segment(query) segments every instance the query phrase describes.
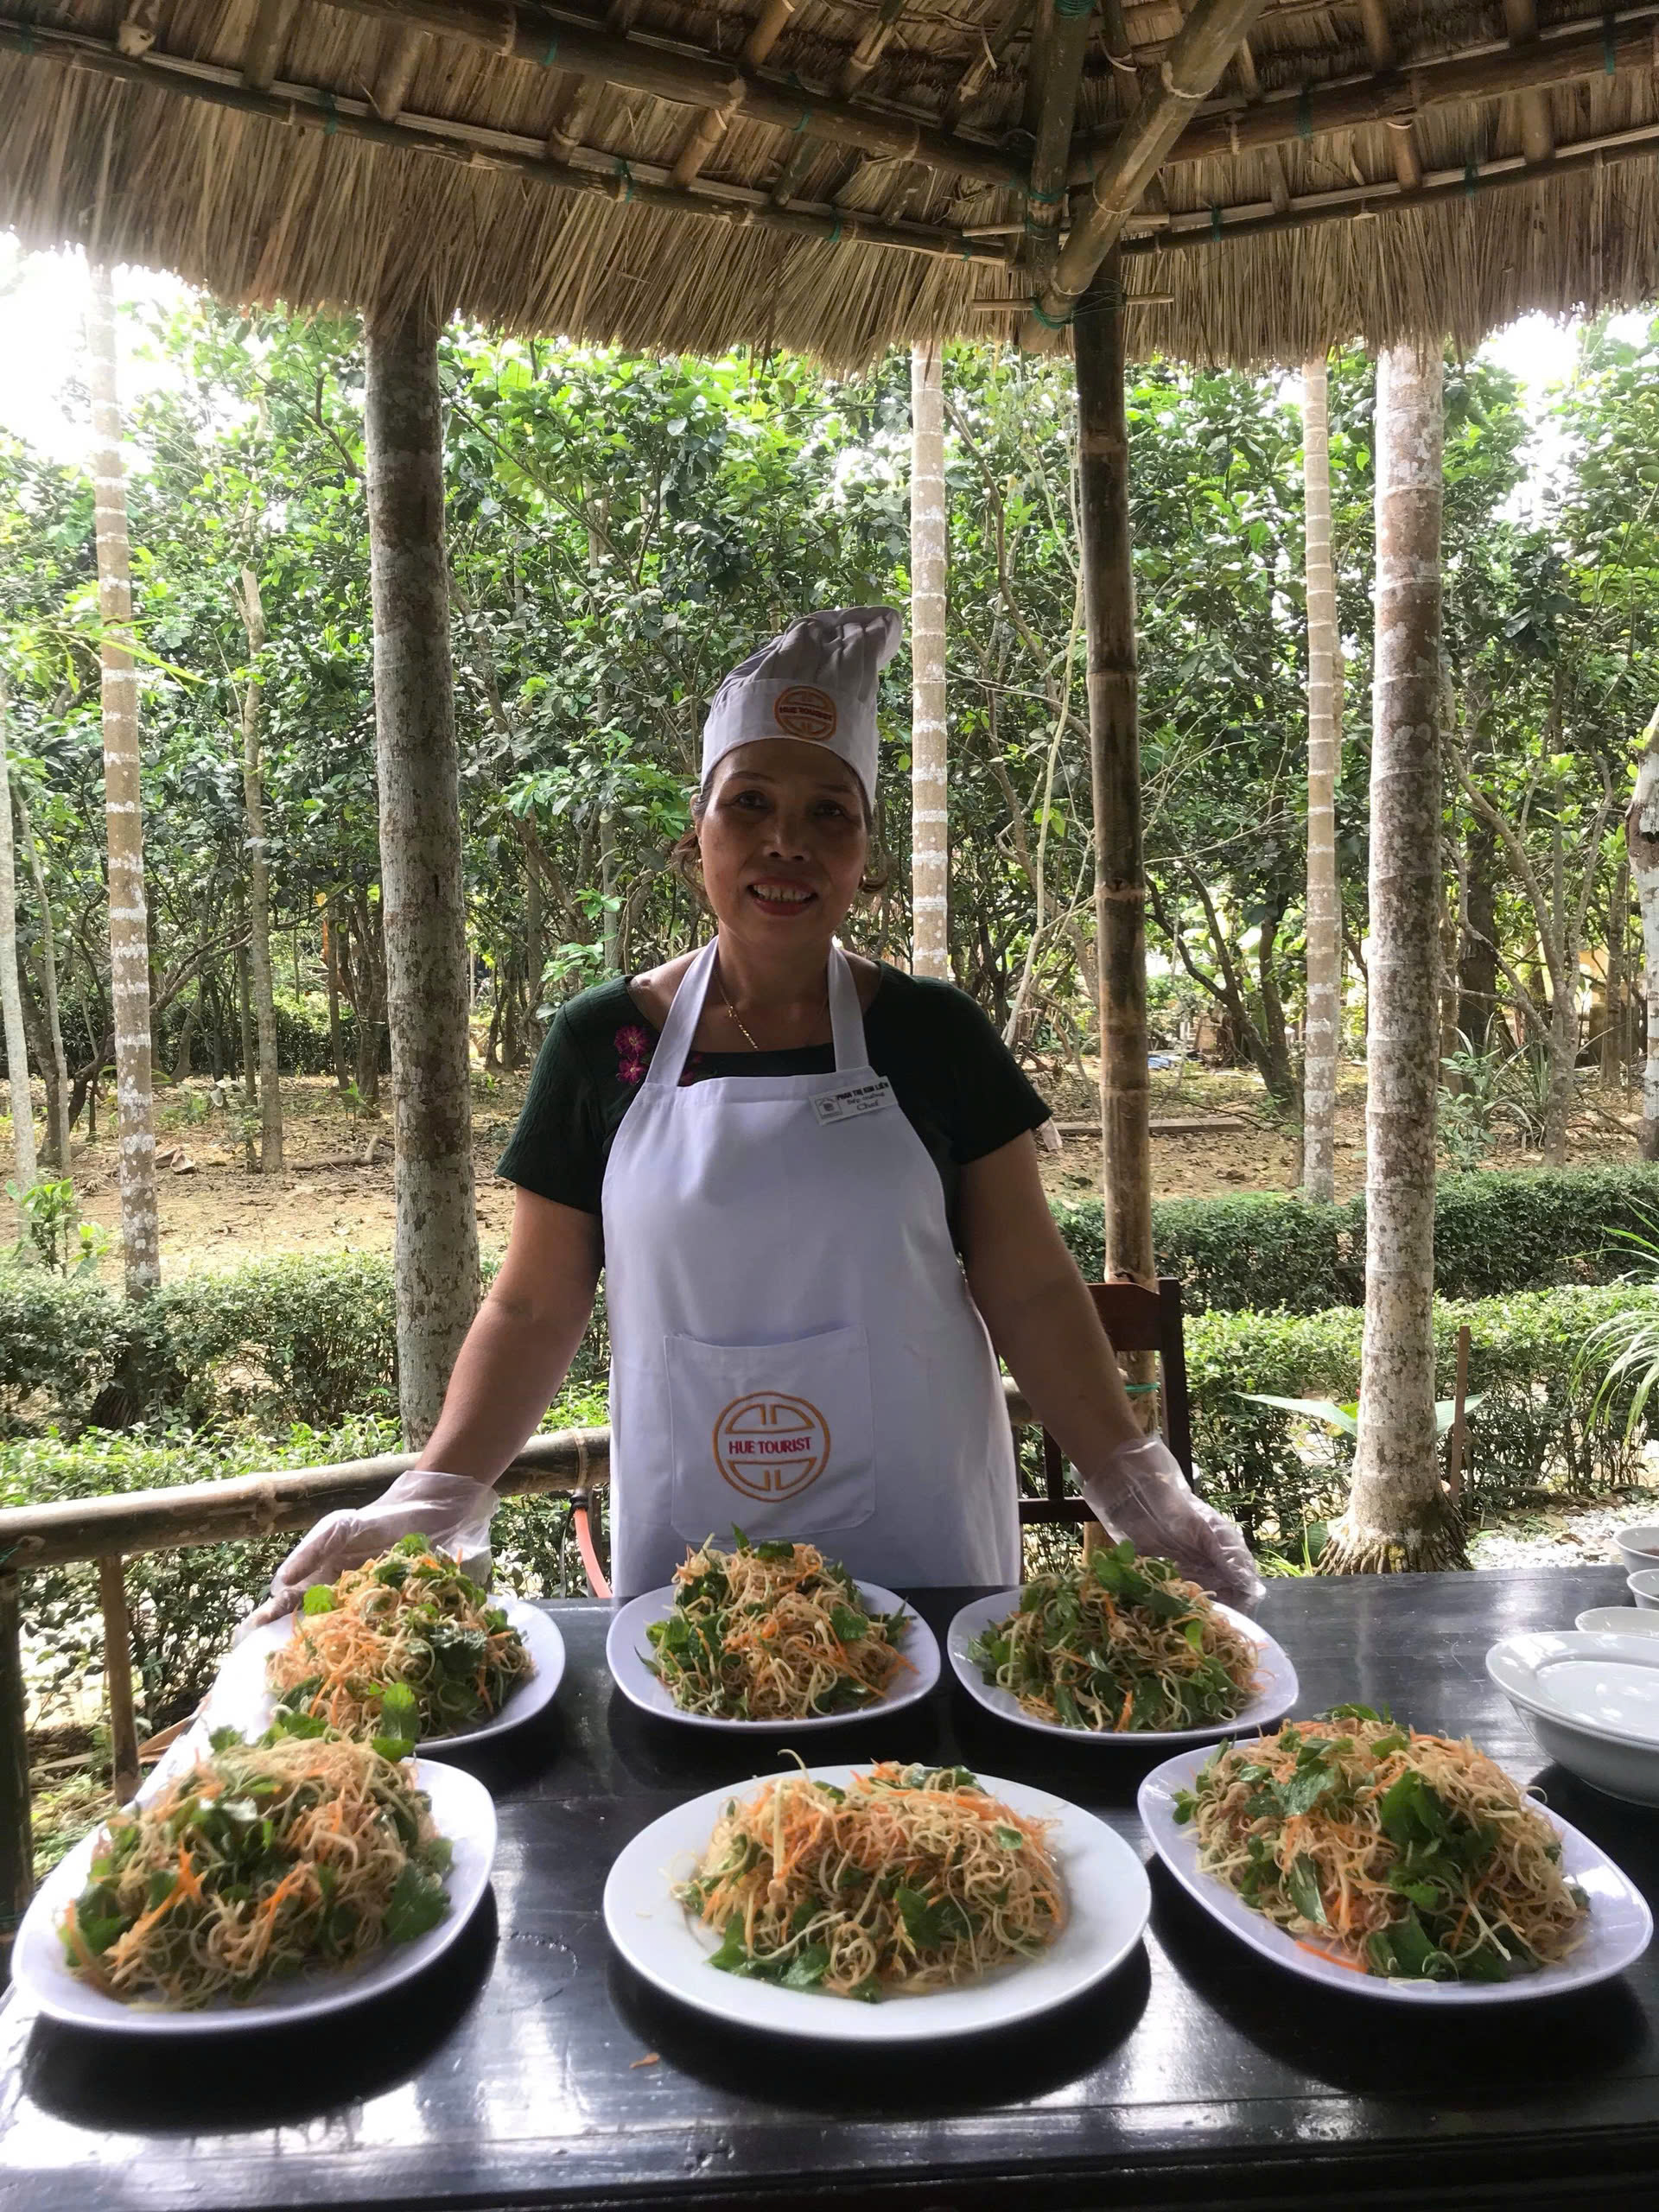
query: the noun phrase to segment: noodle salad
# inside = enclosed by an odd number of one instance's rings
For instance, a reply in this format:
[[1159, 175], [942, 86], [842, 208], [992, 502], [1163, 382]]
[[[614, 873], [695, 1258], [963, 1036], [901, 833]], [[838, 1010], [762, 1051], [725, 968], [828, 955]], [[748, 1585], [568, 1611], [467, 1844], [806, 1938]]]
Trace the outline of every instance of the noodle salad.
[[1065, 1925], [1065, 1896], [1046, 1839], [1052, 1822], [1025, 1817], [992, 1798], [965, 1768], [930, 1769], [887, 1762], [853, 1777], [845, 1789], [794, 1772], [725, 1806], [694, 1878], [674, 1887], [675, 1898], [723, 1936], [709, 1963], [724, 1971], [794, 1988], [872, 2001], [893, 1993], [928, 1992], [964, 1982], [999, 1965], [1038, 1956]]
[[408, 1771], [366, 1745], [334, 1738], [296, 1738], [272, 1730], [276, 1740], [248, 1745], [230, 1731], [216, 1732], [212, 1753], [143, 1805], [113, 1815], [98, 1838], [87, 1885], [63, 1913], [59, 1931], [68, 1965], [77, 1977], [120, 2002], [180, 2010], [251, 1999], [267, 1982], [315, 1965], [345, 1969], [384, 1945], [410, 1942], [438, 1924], [450, 1905], [442, 1878], [450, 1865], [451, 1845], [435, 1833], [427, 1801]]
[[515, 1685], [535, 1671], [529, 1653], [502, 1608], [489, 1605], [484, 1591], [418, 1535], [409, 1535], [383, 1556], [307, 1591], [291, 1634], [266, 1660], [266, 1681], [278, 1698], [278, 1708], [352, 1736], [385, 1738], [389, 1744], [411, 1748], [420, 1738], [446, 1735], [493, 1718]]
[[892, 1614], [870, 1613], [847, 1570], [810, 1545], [773, 1540], [753, 1544], [734, 1529], [735, 1549], [728, 1554], [707, 1542], [676, 1569], [674, 1607], [666, 1618], [646, 1627], [653, 1655], [645, 1662], [682, 1709], [692, 1713], [741, 1719], [801, 1719], [854, 1712], [879, 1700], [899, 1669], [910, 1664], [895, 1647], [910, 1618], [902, 1609]]
[[1022, 1588], [1017, 1610], [984, 1629], [968, 1651], [986, 1681], [1013, 1694], [1026, 1713], [1053, 1726], [1099, 1732], [1175, 1731], [1233, 1719], [1255, 1693], [1258, 1649], [1195, 1583], [1182, 1579], [1169, 1560], [1138, 1555], [1125, 1541], [1096, 1550], [1071, 1571], [1039, 1577]]
[[1196, 1827], [1199, 1866], [1312, 1952], [1363, 1974], [1416, 1979], [1499, 1981], [1563, 1960], [1581, 1939], [1589, 1899], [1560, 1870], [1560, 1845], [1552, 1825], [1511, 1778], [1471, 1744], [1397, 1726], [1362, 1706], [1343, 1706], [1319, 1719], [1287, 1725], [1274, 1736], [1220, 1750], [1175, 1801], [1175, 1821]]

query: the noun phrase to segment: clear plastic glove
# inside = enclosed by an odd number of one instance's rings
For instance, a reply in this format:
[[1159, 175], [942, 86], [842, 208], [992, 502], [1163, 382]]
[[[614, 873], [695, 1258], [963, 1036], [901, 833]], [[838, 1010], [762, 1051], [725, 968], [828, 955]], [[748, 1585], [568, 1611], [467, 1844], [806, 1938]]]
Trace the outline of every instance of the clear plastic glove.
[[1148, 1436], [1119, 1446], [1099, 1471], [1079, 1478], [1086, 1501], [1115, 1536], [1129, 1540], [1140, 1552], [1172, 1559], [1183, 1574], [1227, 1604], [1249, 1612], [1264, 1594], [1247, 1542], [1236, 1525], [1195, 1497], [1172, 1452], [1160, 1439]]
[[414, 1469], [397, 1477], [381, 1497], [364, 1508], [331, 1512], [316, 1523], [279, 1567], [271, 1583], [271, 1596], [238, 1626], [236, 1643], [258, 1626], [293, 1611], [308, 1586], [334, 1580], [342, 1572], [385, 1551], [407, 1534], [419, 1534], [456, 1556], [480, 1580], [488, 1569], [488, 1524], [499, 1498], [493, 1487], [461, 1476]]

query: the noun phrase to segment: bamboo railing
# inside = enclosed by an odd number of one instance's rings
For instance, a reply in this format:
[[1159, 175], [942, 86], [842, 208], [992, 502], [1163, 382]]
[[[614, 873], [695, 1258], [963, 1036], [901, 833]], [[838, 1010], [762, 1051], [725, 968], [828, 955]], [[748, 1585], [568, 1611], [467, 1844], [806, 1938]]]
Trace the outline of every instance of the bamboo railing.
[[[77, 1563], [96, 1565], [105, 1634], [105, 1679], [110, 1710], [114, 1793], [124, 1802], [137, 1790], [144, 1755], [164, 1746], [175, 1730], [140, 1745], [133, 1699], [125, 1572], [127, 1559], [149, 1553], [305, 1530], [326, 1512], [369, 1503], [397, 1475], [419, 1464], [416, 1454], [404, 1453], [167, 1489], [119, 1493], [0, 1510], [0, 1980], [10, 1944], [33, 1890], [25, 1685], [22, 1657], [22, 1575], [31, 1569]], [[532, 1438], [499, 1482], [502, 1495], [575, 1494], [607, 1484], [609, 1477], [610, 1433], [604, 1427], [562, 1431]], [[1005, 1385], [1011, 1422], [1017, 1427], [1033, 1422], [1032, 1409], [1012, 1385]]]

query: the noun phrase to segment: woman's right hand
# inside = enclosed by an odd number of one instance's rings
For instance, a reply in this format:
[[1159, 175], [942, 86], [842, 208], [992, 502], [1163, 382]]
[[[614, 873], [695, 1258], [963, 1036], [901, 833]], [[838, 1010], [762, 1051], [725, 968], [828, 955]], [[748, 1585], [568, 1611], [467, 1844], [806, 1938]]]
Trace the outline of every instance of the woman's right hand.
[[486, 1550], [489, 1521], [499, 1499], [494, 1487], [464, 1477], [426, 1470], [411, 1470], [397, 1477], [381, 1497], [362, 1509], [336, 1510], [321, 1519], [277, 1569], [269, 1598], [238, 1625], [236, 1642], [257, 1627], [295, 1610], [308, 1586], [333, 1581], [342, 1573], [387, 1550], [405, 1535], [416, 1534], [460, 1557]]

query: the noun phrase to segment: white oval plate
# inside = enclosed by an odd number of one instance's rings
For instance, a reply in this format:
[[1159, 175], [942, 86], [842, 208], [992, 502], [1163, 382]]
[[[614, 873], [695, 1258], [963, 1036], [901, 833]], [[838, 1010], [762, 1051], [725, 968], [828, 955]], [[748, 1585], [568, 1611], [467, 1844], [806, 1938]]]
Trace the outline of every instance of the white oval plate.
[[[1105, 1978], [1136, 1948], [1149, 1916], [1150, 1894], [1146, 1872], [1135, 1851], [1095, 1815], [1032, 1787], [980, 1775], [982, 1788], [1023, 1815], [1057, 1821], [1050, 1841], [1065, 1886], [1069, 1918], [1057, 1940], [1039, 1959], [998, 1968], [972, 1985], [868, 2004], [741, 1979], [708, 1966], [718, 1936], [673, 1901], [669, 1885], [690, 1875], [724, 1807], [745, 1784], [715, 1789], [677, 1808], [636, 1835], [613, 1862], [604, 1891], [604, 1916], [612, 1941], [628, 1964], [658, 1988], [696, 2010], [736, 2025], [849, 2044], [918, 2044], [1006, 2026], [1052, 2010]], [[810, 1778], [845, 1787], [855, 1768], [844, 1764], [810, 1768]]]
[[[566, 1657], [563, 1639], [556, 1622], [543, 1610], [510, 1595], [493, 1599], [522, 1637], [533, 1662], [534, 1672], [517, 1686], [491, 1720], [454, 1734], [423, 1739], [419, 1749], [430, 1751], [479, 1742], [504, 1733], [531, 1719], [552, 1700], [562, 1679]], [[295, 1616], [270, 1622], [251, 1632], [226, 1656], [204, 1706], [201, 1719], [207, 1731], [231, 1726], [250, 1739], [259, 1737], [271, 1724], [276, 1701], [265, 1680], [265, 1660], [294, 1633]]]
[[927, 1623], [897, 1594], [879, 1586], [860, 1581], [856, 1586], [867, 1611], [889, 1613], [903, 1609], [911, 1623], [899, 1647], [911, 1671], [901, 1671], [893, 1688], [877, 1702], [849, 1713], [791, 1720], [752, 1720], [690, 1713], [681, 1709], [645, 1662], [652, 1651], [645, 1632], [650, 1624], [664, 1619], [673, 1609], [675, 1592], [672, 1584], [632, 1599], [614, 1612], [607, 1637], [607, 1658], [614, 1682], [630, 1701], [650, 1713], [694, 1726], [746, 1733], [837, 1727], [889, 1713], [918, 1702], [933, 1689], [942, 1671], [938, 1643]]
[[1631, 1635], [1576, 1631], [1547, 1631], [1518, 1634], [1497, 1642], [1486, 1654], [1487, 1672], [1516, 1705], [1548, 1720], [1564, 1723], [1583, 1735], [1639, 1750], [1659, 1762], [1659, 1641], [1640, 1632]]
[[1262, 1687], [1236, 1719], [1183, 1731], [1102, 1731], [1071, 1728], [1027, 1713], [1011, 1693], [987, 1682], [969, 1655], [969, 1647], [983, 1630], [1016, 1609], [1021, 1592], [1018, 1588], [971, 1602], [958, 1611], [947, 1630], [946, 1647], [953, 1669], [963, 1687], [987, 1710], [1018, 1726], [1073, 1743], [1089, 1742], [1122, 1746], [1188, 1745], [1255, 1731], [1289, 1711], [1300, 1694], [1295, 1669], [1281, 1647], [1255, 1623], [1224, 1605], [1217, 1608], [1235, 1627], [1257, 1643]]
[[1632, 1606], [1603, 1605], [1580, 1612], [1575, 1618], [1575, 1628], [1581, 1632], [1649, 1636], [1659, 1636], [1659, 1612]]
[[1585, 1890], [1591, 1900], [1590, 1928], [1568, 1960], [1504, 1983], [1440, 1983], [1363, 1974], [1313, 1954], [1218, 1881], [1198, 1872], [1196, 1830], [1174, 1821], [1174, 1793], [1191, 1787], [1211, 1751], [1195, 1749], [1171, 1758], [1146, 1776], [1139, 1789], [1137, 1809], [1154, 1847], [1177, 1880], [1209, 1913], [1262, 1956], [1305, 1979], [1350, 1993], [1416, 2005], [1464, 2006], [1505, 2004], [1554, 1997], [1592, 1985], [1623, 1971], [1645, 1951], [1652, 1934], [1652, 1916], [1642, 1892], [1592, 1841], [1552, 1812], [1546, 1813], [1562, 1839], [1562, 1870]]
[[99, 1828], [92, 1830], [48, 1876], [25, 1913], [14, 1948], [12, 1971], [14, 1987], [44, 2014], [74, 2025], [149, 2037], [188, 2037], [295, 2024], [362, 2004], [417, 1974], [459, 1939], [489, 1883], [497, 1826], [493, 1802], [481, 1783], [461, 1769], [423, 1761], [416, 1764], [417, 1786], [429, 1795], [435, 1827], [453, 1844], [453, 1863], [445, 1880], [451, 1908], [439, 1925], [409, 1943], [382, 1948], [351, 1972], [315, 1969], [270, 1985], [245, 2005], [223, 2002], [190, 2012], [171, 2012], [122, 2004], [73, 1977], [65, 1961], [56, 1924], [63, 1910], [85, 1886]]

